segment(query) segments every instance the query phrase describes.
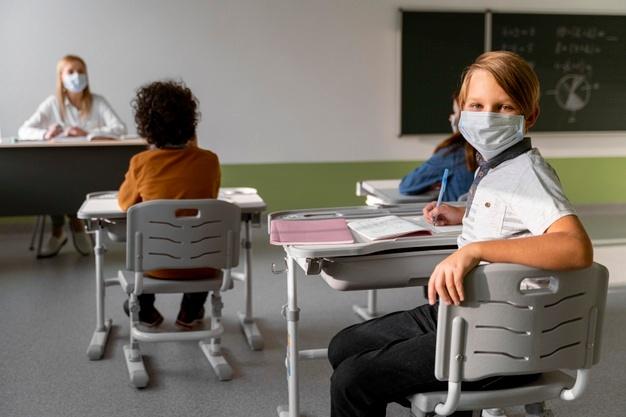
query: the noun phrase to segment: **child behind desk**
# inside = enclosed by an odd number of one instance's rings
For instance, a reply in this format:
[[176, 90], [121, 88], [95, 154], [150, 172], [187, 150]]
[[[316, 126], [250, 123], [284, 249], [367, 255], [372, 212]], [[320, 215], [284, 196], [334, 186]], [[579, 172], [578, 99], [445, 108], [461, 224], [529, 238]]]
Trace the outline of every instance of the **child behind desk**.
[[477, 167], [476, 156], [476, 151], [465, 139], [458, 129], [458, 123], [461, 111], [458, 101], [458, 93], [454, 93], [452, 97], [452, 112], [449, 117], [452, 130], [452, 135], [437, 145], [432, 156], [421, 165], [403, 177], [399, 185], [400, 193], [408, 195], [424, 194], [431, 190], [440, 188], [442, 175], [446, 167], [450, 172], [446, 188], [443, 195], [443, 201], [455, 201], [467, 194], [474, 178], [474, 173]]
[[[407, 396], [417, 393], [445, 390], [446, 384], [434, 376], [438, 309], [435, 299], [459, 305], [464, 299], [463, 279], [480, 261], [520, 264], [543, 269], [564, 270], [588, 267], [592, 263], [593, 250], [588, 236], [566, 197], [556, 174], [525, 135], [535, 123], [539, 114], [539, 80], [529, 64], [516, 54], [503, 51], [491, 51], [483, 54], [466, 70], [460, 92], [461, 117], [459, 127], [464, 137], [480, 154], [479, 168], [470, 190], [466, 208], [431, 203], [424, 208], [425, 219], [434, 224], [463, 224], [462, 233], [458, 241], [460, 248], [439, 263], [432, 272], [428, 287], [429, 303], [407, 311], [398, 312], [348, 327], [334, 337], [328, 348], [328, 358], [334, 370], [331, 380], [331, 417], [385, 417], [388, 403], [393, 402], [408, 405]], [[482, 390], [520, 385], [533, 379], [537, 375], [517, 375], [513, 376], [496, 376], [463, 384], [465, 389]], [[456, 411], [453, 416], [471, 416], [471, 411]]]
[[[196, 128], [199, 116], [197, 100], [189, 89], [182, 82], [164, 81], [150, 83], [140, 88], [132, 102], [138, 134], [145, 138], [153, 146], [149, 150], [139, 153], [132, 158], [118, 197], [120, 207], [124, 210], [139, 202], [158, 199], [194, 199], [217, 198], [221, 177], [218, 157], [213, 152], [198, 148], [196, 142]], [[184, 293], [176, 322], [177, 326], [184, 329], [191, 329], [204, 318], [204, 306], [208, 293]], [[208, 268], [204, 269], [164, 270], [149, 271], [145, 274], [153, 278], [172, 279], [183, 279], [204, 278], [215, 275], [217, 271]], [[139, 318], [142, 324], [151, 327], [157, 326], [163, 321], [163, 317], [154, 306], [155, 296], [151, 294], [143, 294], [138, 297], [140, 306]], [[128, 300], [124, 305], [124, 310], [128, 315]]]

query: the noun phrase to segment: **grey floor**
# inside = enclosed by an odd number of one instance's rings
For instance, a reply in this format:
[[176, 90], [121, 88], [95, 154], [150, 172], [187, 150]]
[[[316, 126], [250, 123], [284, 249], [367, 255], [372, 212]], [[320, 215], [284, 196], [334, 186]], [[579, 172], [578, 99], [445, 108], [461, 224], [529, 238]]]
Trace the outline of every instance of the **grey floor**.
[[[107, 295], [107, 316], [113, 319], [114, 327], [108, 348], [102, 360], [92, 362], [86, 359], [85, 351], [95, 324], [93, 257], [81, 257], [67, 245], [57, 258], [37, 261], [28, 249], [31, 225], [2, 222], [0, 230], [0, 417], [109, 416], [276, 416], [275, 406], [286, 402], [287, 394], [284, 370], [285, 323], [279, 311], [286, 300], [284, 275], [277, 276], [270, 273], [270, 264], [282, 260], [281, 248], [270, 247], [262, 230], [254, 230], [254, 308], [265, 342], [264, 351], [250, 351], [239, 329], [235, 313], [243, 307], [243, 294], [241, 286], [225, 294], [224, 322], [226, 333], [223, 340], [227, 356], [235, 368], [235, 378], [227, 383], [218, 381], [195, 343], [174, 343], [143, 345], [152, 381], [147, 389], [137, 390], [129, 385], [121, 350], [128, 337], [127, 320], [121, 309], [124, 296], [118, 288], [109, 288]], [[626, 316], [626, 287], [612, 286], [608, 300], [602, 361], [593, 371], [591, 385], [584, 399], [571, 403], [555, 402], [551, 405], [557, 417], [626, 416], [626, 400], [622, 390], [626, 383], [626, 328], [623, 323]], [[350, 310], [353, 303], [365, 301], [365, 293], [341, 293], [332, 290], [316, 277], [300, 277], [299, 286], [301, 309], [301, 348], [324, 347], [334, 333], [357, 320]], [[330, 369], [326, 361], [305, 361], [301, 367], [302, 408], [307, 416], [328, 416]], [[380, 309], [386, 311], [410, 307], [422, 302], [421, 291], [415, 290], [388, 290], [380, 293]], [[160, 297], [156, 303], [170, 326], [178, 308], [179, 296]], [[121, 265], [123, 254], [121, 247], [111, 245], [105, 269], [110, 275]], [[390, 405], [387, 416], [409, 416], [408, 411], [397, 405]], [[518, 410], [512, 409], [509, 415], [520, 416]]]

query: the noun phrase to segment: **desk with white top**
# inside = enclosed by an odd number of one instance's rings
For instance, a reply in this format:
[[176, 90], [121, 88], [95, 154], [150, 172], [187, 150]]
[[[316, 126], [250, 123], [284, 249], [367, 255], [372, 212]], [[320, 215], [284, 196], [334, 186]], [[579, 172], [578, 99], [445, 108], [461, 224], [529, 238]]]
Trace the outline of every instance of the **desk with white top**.
[[[287, 321], [287, 336], [286, 362], [288, 385], [288, 406], [278, 406], [278, 416], [283, 417], [300, 417], [299, 400], [299, 359], [327, 358], [327, 349], [316, 349], [300, 350], [298, 342], [298, 324], [300, 312], [298, 305], [296, 271], [297, 266], [307, 275], [318, 275], [330, 286], [339, 291], [416, 286], [427, 286], [428, 279], [436, 264], [457, 249], [456, 234], [437, 235], [384, 240], [369, 242], [355, 235], [355, 243], [331, 245], [283, 245], [286, 254], [287, 288], [288, 303], [283, 308], [283, 314]], [[384, 208], [367, 206], [357, 207], [276, 212], [269, 215], [268, 222], [278, 219], [287, 220], [342, 218], [348, 219], [374, 217], [389, 215], [410, 216], [420, 215], [422, 211], [410, 206], [401, 206]], [[274, 273], [282, 273], [277, 268], [273, 265]]]
[[[95, 235], [95, 244], [94, 248], [95, 260], [96, 298], [97, 311], [96, 318], [96, 327], [87, 351], [88, 356], [92, 361], [102, 358], [112, 323], [111, 319], [105, 320], [104, 303], [105, 287], [119, 284], [117, 278], [103, 278], [103, 271], [104, 255], [106, 251], [104, 244], [104, 235], [108, 230], [121, 227], [122, 232], [117, 235], [119, 241], [125, 240], [125, 222], [126, 212], [122, 211], [118, 204], [116, 192], [90, 193], [78, 211], [77, 217], [85, 221], [87, 229]], [[245, 311], [238, 313], [241, 326], [249, 346], [254, 350], [259, 350], [263, 348], [263, 340], [252, 314], [251, 227], [260, 225], [260, 216], [267, 206], [254, 188], [221, 188], [218, 198], [241, 207], [241, 219], [244, 232], [241, 239], [243, 259], [243, 270], [229, 273], [231, 277], [244, 283]]]
[[136, 139], [97, 141], [75, 140], [53, 141], [17, 141], [5, 138], [0, 141], [0, 187], [2, 191], [3, 203], [0, 207], [0, 216], [8, 216], [75, 213], [85, 198], [86, 194], [94, 190], [104, 190], [117, 189], [122, 182], [130, 160], [133, 155], [146, 149], [147, 143], [142, 139]]
[[[391, 207], [403, 204], [412, 204], [421, 210], [426, 203], [437, 200], [438, 194], [437, 190], [417, 195], [404, 195], [399, 192], [399, 185], [401, 180], [396, 179], [390, 180], [368, 180], [358, 181], [356, 185], [356, 195], [366, 197], [365, 204], [369, 206], [380, 207]], [[380, 315], [377, 306], [377, 294], [375, 290], [369, 290], [367, 296], [367, 306], [353, 305], [353, 312], [366, 321]]]
[[399, 192], [399, 185], [401, 180], [396, 179], [390, 180], [368, 180], [358, 181], [356, 185], [356, 195], [366, 197], [365, 204], [373, 206], [394, 206], [400, 204], [426, 203], [437, 199], [438, 195], [438, 191], [436, 190], [416, 195], [406, 195]]

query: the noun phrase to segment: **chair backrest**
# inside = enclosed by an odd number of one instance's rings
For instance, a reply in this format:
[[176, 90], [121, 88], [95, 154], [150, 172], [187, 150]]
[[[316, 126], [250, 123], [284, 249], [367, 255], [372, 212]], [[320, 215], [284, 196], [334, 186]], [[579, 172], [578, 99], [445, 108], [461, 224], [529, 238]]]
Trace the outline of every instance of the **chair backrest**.
[[599, 360], [601, 332], [608, 284], [608, 270], [603, 266], [595, 263], [590, 267], [582, 270], [562, 271], [547, 271], [511, 264], [490, 264], [477, 267], [464, 279], [465, 301], [459, 306], [439, 304], [435, 376], [441, 380], [475, 380], [494, 375], [508, 375], [528, 373], [538, 373], [560, 369], [588, 369]]
[[224, 201], [211, 199], [200, 200], [155, 200], [139, 203], [129, 209], [127, 215], [127, 245], [126, 268], [132, 271], [144, 271], [158, 269], [204, 268], [209, 267], [220, 269], [237, 266], [239, 258], [240, 208], [233, 204]]

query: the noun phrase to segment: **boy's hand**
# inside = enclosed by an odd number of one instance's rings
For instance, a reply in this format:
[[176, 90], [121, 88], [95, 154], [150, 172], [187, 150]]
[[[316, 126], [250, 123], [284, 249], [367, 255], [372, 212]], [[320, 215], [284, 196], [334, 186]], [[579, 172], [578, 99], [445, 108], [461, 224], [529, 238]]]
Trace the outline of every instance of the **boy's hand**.
[[469, 244], [455, 252], [438, 264], [431, 275], [428, 284], [428, 298], [431, 305], [435, 304], [437, 295], [445, 303], [459, 305], [464, 299], [463, 280], [467, 273], [473, 269], [481, 260], [478, 250], [477, 244]]
[[426, 221], [436, 226], [453, 225], [461, 224], [465, 209], [462, 207], [456, 207], [445, 204], [442, 204], [438, 207], [436, 207], [436, 202], [429, 202], [423, 209], [423, 215]]

